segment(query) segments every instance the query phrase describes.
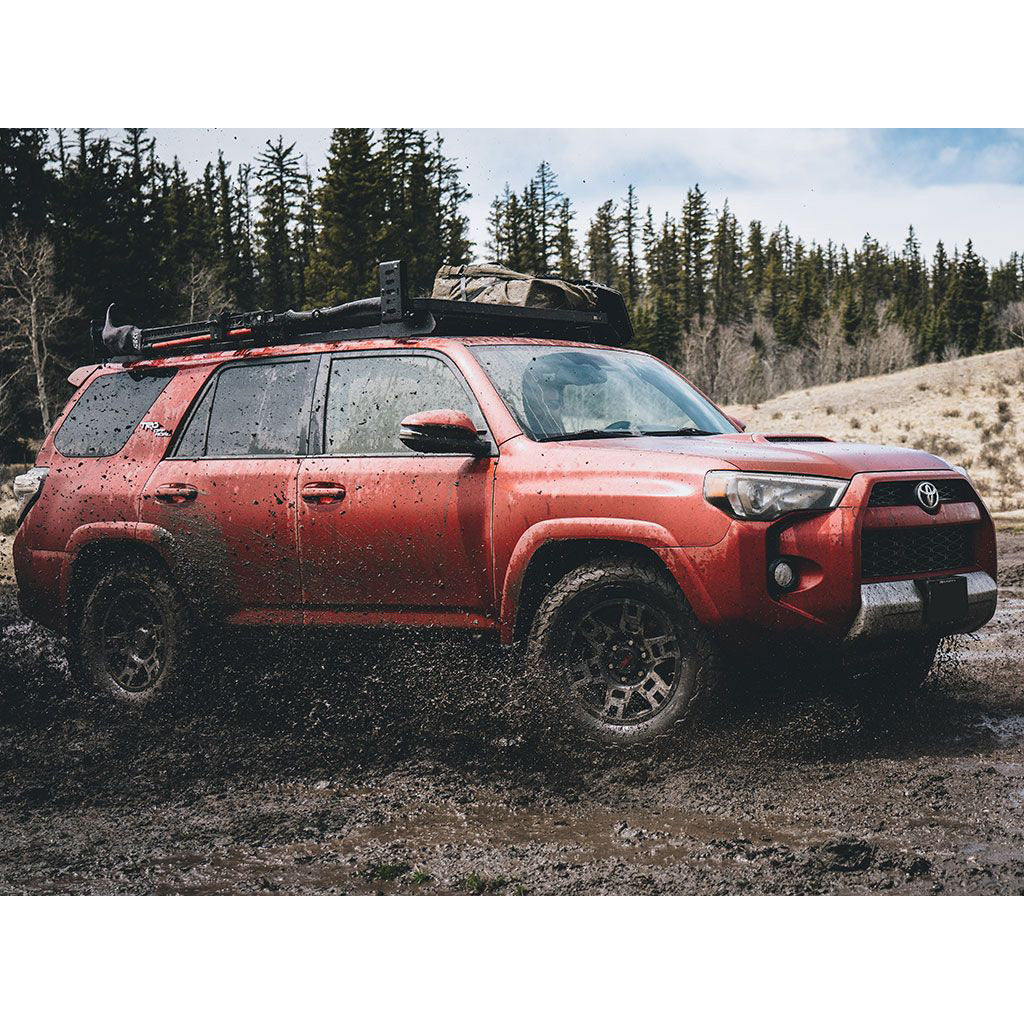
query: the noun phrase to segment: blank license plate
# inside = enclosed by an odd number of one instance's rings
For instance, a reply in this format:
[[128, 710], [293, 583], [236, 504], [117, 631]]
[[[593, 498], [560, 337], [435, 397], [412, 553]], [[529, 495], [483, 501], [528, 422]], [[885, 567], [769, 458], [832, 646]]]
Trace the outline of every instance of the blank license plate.
[[966, 619], [968, 611], [967, 579], [963, 575], [923, 581], [927, 622], [929, 626], [944, 626], [958, 623]]

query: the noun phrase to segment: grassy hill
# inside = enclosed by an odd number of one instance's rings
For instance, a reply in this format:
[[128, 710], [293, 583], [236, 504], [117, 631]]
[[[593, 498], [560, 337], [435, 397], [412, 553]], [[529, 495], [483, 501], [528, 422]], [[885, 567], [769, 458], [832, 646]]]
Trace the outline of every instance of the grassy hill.
[[753, 406], [731, 406], [728, 411], [743, 420], [751, 431], [769, 433], [796, 430], [818, 433], [839, 440], [908, 446], [927, 450], [967, 469], [993, 511], [1024, 510], [1024, 349], [1011, 349], [918, 367], [883, 376], [864, 378], [787, 393]]

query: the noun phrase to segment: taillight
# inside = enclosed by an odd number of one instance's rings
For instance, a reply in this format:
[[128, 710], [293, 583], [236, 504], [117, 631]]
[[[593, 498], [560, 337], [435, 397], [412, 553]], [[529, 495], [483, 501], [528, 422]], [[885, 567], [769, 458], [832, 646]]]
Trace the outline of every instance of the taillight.
[[48, 468], [37, 467], [15, 477], [12, 485], [14, 496], [18, 503], [17, 523], [20, 525], [38, 496], [47, 477], [49, 472]]

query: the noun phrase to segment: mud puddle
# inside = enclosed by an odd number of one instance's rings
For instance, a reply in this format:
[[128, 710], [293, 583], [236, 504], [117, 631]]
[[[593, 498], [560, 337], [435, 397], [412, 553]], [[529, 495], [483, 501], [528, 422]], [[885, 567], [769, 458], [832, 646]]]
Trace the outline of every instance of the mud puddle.
[[[1024, 593], [1009, 588], [992, 625], [942, 658], [925, 692], [906, 699], [831, 693], [826, 680], [813, 691], [740, 686], [722, 693], [705, 708], [689, 741], [653, 754], [555, 753], [532, 745], [517, 727], [515, 673], [486, 644], [457, 648], [415, 639], [384, 646], [283, 645], [248, 659], [228, 656], [191, 704], [171, 716], [140, 722], [112, 719], [104, 707], [70, 692], [61, 643], [19, 618], [9, 590], [0, 593], [0, 892], [277, 893], [702, 893], [783, 892], [1012, 893], [1024, 891]], [[1024, 565], [1024, 535], [999, 533], [1003, 569]]]

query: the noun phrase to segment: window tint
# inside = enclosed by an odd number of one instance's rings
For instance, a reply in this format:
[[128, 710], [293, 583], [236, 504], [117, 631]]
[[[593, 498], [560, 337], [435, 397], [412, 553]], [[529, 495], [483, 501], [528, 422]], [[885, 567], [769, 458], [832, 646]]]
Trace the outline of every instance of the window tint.
[[73, 407], [54, 438], [54, 444], [58, 452], [67, 457], [100, 457], [114, 455], [121, 451], [134, 431], [167, 385], [173, 373], [142, 373], [123, 371], [95, 378]]
[[325, 453], [362, 455], [393, 454], [409, 455], [410, 451], [399, 440], [400, 421], [412, 414], [437, 409], [453, 409], [467, 413], [480, 430], [485, 425], [478, 406], [451, 368], [437, 358], [411, 355], [394, 357], [339, 358], [332, 361], [327, 400], [325, 442]]
[[[300, 454], [303, 418], [309, 414], [306, 402], [309, 360], [259, 363], [227, 367], [218, 374], [213, 394], [205, 453], [207, 457], [292, 455]], [[190, 450], [197, 451], [198, 443], [190, 437], [191, 425], [187, 436]], [[198, 419], [202, 420], [201, 408]]]

